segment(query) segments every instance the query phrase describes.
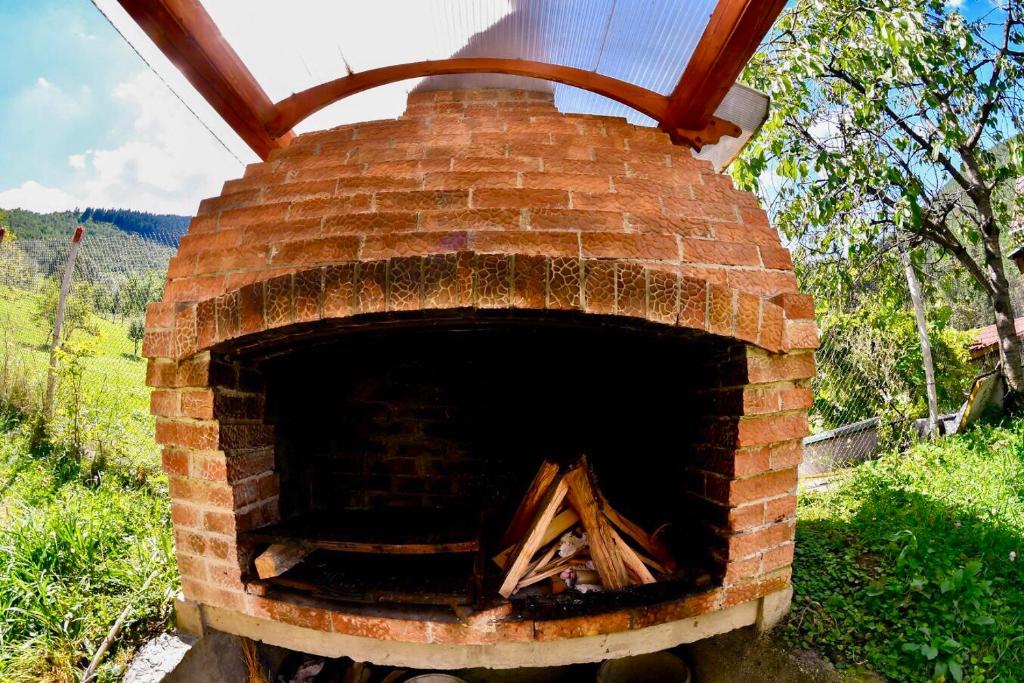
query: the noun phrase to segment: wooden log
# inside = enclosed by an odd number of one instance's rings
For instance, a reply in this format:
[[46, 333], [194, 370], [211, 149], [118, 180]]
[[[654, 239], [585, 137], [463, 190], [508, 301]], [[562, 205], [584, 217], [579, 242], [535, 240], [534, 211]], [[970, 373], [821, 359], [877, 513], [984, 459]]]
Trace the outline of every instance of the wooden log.
[[534, 555], [539, 548], [544, 535], [568, 491], [568, 486], [563, 478], [558, 478], [556, 482], [550, 486], [530, 525], [528, 530], [516, 551], [513, 555], [507, 572], [498, 593], [506, 598], [511, 596], [529, 565]]
[[281, 575], [307, 558], [314, 550], [307, 545], [303, 544], [276, 543], [272, 545], [255, 559], [256, 572], [260, 579], [267, 579]]
[[542, 569], [554, 559], [555, 555], [558, 551], [558, 545], [552, 545], [550, 549], [546, 552], [538, 559], [530, 565], [524, 575], [527, 578], [540, 569]]
[[571, 565], [569, 558], [564, 558], [554, 563], [545, 570], [537, 573], [531, 577], [522, 579], [516, 586], [517, 591], [523, 588], [540, 582], [546, 579], [559, 574]]
[[597, 496], [590, 480], [589, 466], [584, 457], [565, 475], [563, 482], [567, 485], [569, 502], [576, 511], [588, 536], [590, 554], [595, 566], [601, 577], [603, 586], [610, 590], [622, 588], [632, 583], [620, 552], [615, 543], [611, 526], [600, 508]]
[[667, 547], [630, 520], [615, 510], [602, 495], [602, 502], [604, 513], [610, 522], [621, 531], [632, 539], [646, 552], [670, 571], [675, 568], [675, 564]]
[[502, 539], [502, 547], [511, 546], [521, 542], [523, 537], [536, 515], [538, 509], [549, 489], [556, 479], [559, 472], [559, 466], [549, 461], [544, 460], [519, 505]]
[[[568, 508], [560, 512], [552, 521], [545, 533], [539, 547], [544, 547], [559, 537], [574, 526], [580, 520], [577, 514], [572, 508]], [[516, 545], [511, 545], [497, 555], [492, 558], [495, 563], [505, 570], [509, 557], [515, 549]]]
[[641, 559], [637, 554], [616, 531], [612, 527], [611, 532], [620, 554], [627, 568], [641, 583], [646, 584], [654, 583], [656, 581]]

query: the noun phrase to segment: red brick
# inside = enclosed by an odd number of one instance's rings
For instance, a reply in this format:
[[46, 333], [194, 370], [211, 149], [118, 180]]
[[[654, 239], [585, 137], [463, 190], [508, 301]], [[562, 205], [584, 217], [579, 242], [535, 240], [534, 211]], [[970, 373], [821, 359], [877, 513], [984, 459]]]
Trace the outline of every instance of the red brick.
[[624, 218], [621, 213], [608, 211], [591, 211], [572, 209], [533, 208], [527, 210], [527, 215], [531, 228], [541, 230], [603, 231], [624, 230]]
[[584, 233], [581, 237], [583, 257], [618, 258], [649, 260], [679, 260], [679, 249], [675, 236], [641, 233]]
[[210, 390], [200, 390], [196, 391], [186, 391], [181, 394], [181, 413], [185, 416], [203, 420], [209, 420], [213, 419], [213, 392]]
[[228, 210], [221, 212], [218, 224], [220, 230], [229, 228], [244, 227], [254, 224], [275, 221], [283, 221], [288, 214], [289, 205], [283, 202], [275, 204], [265, 204], [249, 207]]
[[564, 232], [518, 231], [514, 232], [494, 231], [482, 231], [470, 233], [470, 247], [478, 253], [510, 253], [530, 255], [563, 256], [578, 256], [580, 251], [577, 233]]
[[376, 196], [376, 204], [377, 210], [392, 211], [448, 210], [456, 210], [468, 207], [469, 194], [467, 190], [450, 191], [442, 190], [426, 190], [422, 191], [392, 192], [379, 192]]
[[788, 492], [795, 489], [797, 482], [797, 473], [795, 468], [768, 472], [744, 479], [738, 479], [731, 482], [728, 503], [735, 504], [762, 499], [771, 496]]
[[752, 353], [747, 359], [748, 371], [748, 378], [751, 383], [765, 383], [777, 381], [804, 379], [813, 377], [815, 373], [815, 363], [813, 353], [805, 352], [780, 355], [774, 354]]
[[514, 172], [448, 172], [430, 173], [425, 176], [424, 185], [425, 189], [448, 190], [459, 190], [475, 188], [515, 188], [518, 183], [518, 174]]
[[739, 559], [759, 553], [765, 549], [774, 547], [788, 541], [792, 541], [794, 537], [794, 526], [790, 524], [777, 524], [760, 530], [731, 536], [728, 540], [728, 550], [730, 559]]
[[682, 243], [684, 261], [709, 264], [754, 266], [760, 265], [757, 247], [751, 244], [684, 238]]
[[401, 233], [367, 237], [363, 244], [360, 255], [361, 259], [377, 259], [401, 256], [412, 256], [454, 252], [465, 250], [468, 245], [468, 234], [464, 232], [433, 232], [429, 233]]
[[472, 203], [475, 208], [526, 208], [530, 209], [545, 208], [569, 208], [569, 192], [562, 190], [528, 189], [480, 189], [473, 192]]
[[354, 259], [358, 257], [359, 247], [359, 239], [352, 236], [337, 236], [318, 239], [271, 245], [269, 256], [270, 264], [276, 266], [287, 266], [291, 265], [304, 266], [319, 265]]
[[765, 502], [765, 522], [769, 524], [775, 524], [795, 517], [797, 506], [797, 496], [792, 493], [769, 500]]
[[166, 447], [162, 449], [162, 465], [165, 472], [170, 475], [187, 476], [189, 471], [189, 451], [180, 449]]
[[801, 411], [782, 414], [746, 417], [740, 419], [738, 435], [739, 445], [744, 446], [765, 444], [805, 437], [808, 432], [808, 425], [806, 413]]
[[812, 297], [808, 295], [797, 293], [783, 293], [774, 297], [772, 301], [783, 308], [786, 318], [792, 320], [796, 319], [811, 320], [815, 317], [814, 301]]
[[218, 447], [218, 431], [216, 422], [171, 421], [158, 418], [156, 429], [156, 439], [159, 444], [206, 450], [212, 450]]

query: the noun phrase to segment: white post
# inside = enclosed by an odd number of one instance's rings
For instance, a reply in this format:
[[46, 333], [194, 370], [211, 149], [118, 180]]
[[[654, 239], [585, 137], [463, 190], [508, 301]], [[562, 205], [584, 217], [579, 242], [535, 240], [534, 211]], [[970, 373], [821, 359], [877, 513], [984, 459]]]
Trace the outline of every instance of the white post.
[[74, 266], [84, 233], [84, 227], [79, 225], [76, 229], [71, 242], [61, 284], [50, 349], [49, 366], [46, 393], [44, 401], [44, 413], [47, 419], [52, 418], [53, 412], [53, 404], [57, 373], [58, 355], [65, 312], [66, 301], [72, 282], [74, 271]]

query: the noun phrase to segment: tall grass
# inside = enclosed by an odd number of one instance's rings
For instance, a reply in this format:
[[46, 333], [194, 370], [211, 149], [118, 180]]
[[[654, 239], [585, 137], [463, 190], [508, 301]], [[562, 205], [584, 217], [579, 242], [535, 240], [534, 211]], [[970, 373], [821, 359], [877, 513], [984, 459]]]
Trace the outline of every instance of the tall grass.
[[[7, 417], [0, 425], [0, 681], [74, 681], [120, 612], [128, 603], [136, 606], [99, 679], [115, 680], [118, 669], [140, 639], [164, 626], [177, 581], [164, 483], [114, 469], [97, 470], [85, 467], [59, 447], [31, 447], [28, 423]], [[139, 588], [152, 571], [158, 570], [157, 578], [142, 595]]]

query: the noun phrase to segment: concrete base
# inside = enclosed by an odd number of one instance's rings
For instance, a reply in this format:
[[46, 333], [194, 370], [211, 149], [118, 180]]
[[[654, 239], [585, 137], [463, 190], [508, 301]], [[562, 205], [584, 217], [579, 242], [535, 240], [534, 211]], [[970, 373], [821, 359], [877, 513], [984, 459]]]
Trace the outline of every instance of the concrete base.
[[[594, 662], [659, 651], [752, 625], [762, 628], [773, 626], [788, 608], [792, 593], [790, 588], [753, 601], [710, 613], [639, 629], [594, 636], [525, 642], [503, 642], [484, 644], [408, 642], [376, 639], [313, 629], [247, 615], [232, 610], [187, 602], [176, 606], [179, 610], [198, 611], [200, 630], [212, 629], [292, 650], [328, 657], [346, 657], [375, 664], [420, 669], [510, 668], [560, 666], [577, 663]], [[179, 616], [179, 627], [196, 620]]]

